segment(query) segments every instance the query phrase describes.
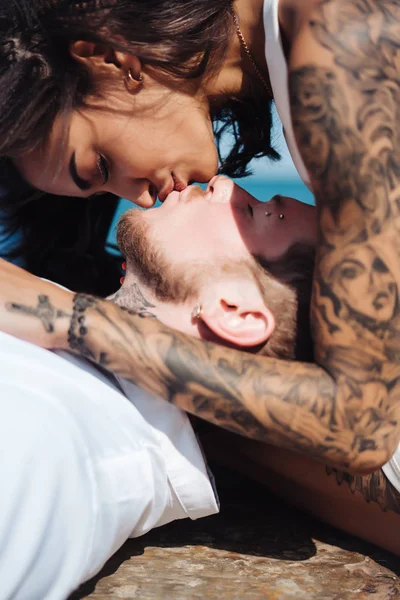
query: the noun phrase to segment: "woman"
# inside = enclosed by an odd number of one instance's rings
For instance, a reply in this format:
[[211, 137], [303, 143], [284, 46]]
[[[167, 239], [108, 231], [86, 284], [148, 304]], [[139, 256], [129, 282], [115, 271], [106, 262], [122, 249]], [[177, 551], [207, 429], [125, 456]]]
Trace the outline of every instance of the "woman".
[[[151, 320], [145, 320], [90, 296], [70, 294], [32, 278], [9, 265], [3, 265], [1, 328], [46, 347], [68, 348], [91, 358], [187, 410], [224, 427], [240, 422], [243, 434], [300, 452], [344, 470], [367, 474], [392, 459], [391, 482], [400, 491], [400, 474], [395, 455], [400, 437], [398, 304], [374, 329], [369, 297], [363, 298], [355, 282], [358, 268], [372, 269], [363, 256], [379, 253], [378, 270], [387, 273], [386, 287], [396, 299], [400, 282], [398, 193], [400, 172], [398, 36], [399, 8], [395, 0], [306, 0], [201, 1], [136, 3], [118, 1], [95, 3], [44, 2], [16, 11], [17, 2], [3, 9], [1, 153], [30, 185], [49, 193], [81, 197], [106, 192], [127, 197], [145, 207], [196, 180], [210, 179], [218, 167], [212, 132], [212, 118], [221, 117], [237, 134], [231, 151], [221, 165], [228, 174], [243, 174], [251, 157], [265, 155], [276, 157], [270, 145], [270, 101], [275, 97], [292, 154], [303, 177], [309, 175], [317, 201], [319, 238], [312, 309], [316, 364], [288, 363], [258, 357], [251, 360], [239, 352], [188, 339]], [[374, 308], [381, 316], [389, 300], [384, 293], [375, 295]], [[293, 134], [289, 110], [289, 90], [291, 111], [298, 148]], [[348, 320], [348, 307], [357, 318]]]

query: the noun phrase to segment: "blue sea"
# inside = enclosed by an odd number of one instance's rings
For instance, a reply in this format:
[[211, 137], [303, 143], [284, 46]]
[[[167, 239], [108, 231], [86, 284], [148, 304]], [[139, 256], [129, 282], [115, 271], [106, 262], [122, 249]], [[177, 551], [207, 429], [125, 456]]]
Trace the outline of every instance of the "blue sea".
[[[312, 194], [299, 178], [291, 176], [286, 178], [270, 178], [250, 177], [237, 180], [236, 183], [245, 189], [257, 199], [263, 201], [267, 201], [277, 194], [292, 197], [309, 204], [314, 204], [314, 199]], [[108, 243], [112, 248], [115, 244], [115, 236], [116, 226], [120, 216], [127, 210], [133, 207], [131, 203], [125, 200], [121, 200], [119, 207], [110, 230], [110, 234], [108, 239]]]

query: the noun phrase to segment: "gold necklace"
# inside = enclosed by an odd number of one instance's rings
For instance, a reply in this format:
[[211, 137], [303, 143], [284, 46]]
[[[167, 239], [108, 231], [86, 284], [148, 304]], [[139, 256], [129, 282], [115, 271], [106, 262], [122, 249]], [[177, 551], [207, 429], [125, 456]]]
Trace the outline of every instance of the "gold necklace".
[[270, 98], [273, 98], [273, 93], [272, 88], [270, 82], [266, 80], [258, 67], [248, 46], [241, 30], [238, 17], [234, 9], [233, 0], [229, 0], [230, 8], [238, 37], [241, 45], [253, 67], [255, 71], [267, 93]]

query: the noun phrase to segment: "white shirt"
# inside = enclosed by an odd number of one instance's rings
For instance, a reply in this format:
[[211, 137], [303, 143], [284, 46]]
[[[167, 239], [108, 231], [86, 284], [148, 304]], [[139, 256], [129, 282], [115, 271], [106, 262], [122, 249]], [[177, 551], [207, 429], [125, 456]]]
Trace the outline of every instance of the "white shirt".
[[270, 81], [273, 92], [276, 109], [283, 126], [284, 135], [293, 161], [300, 176], [305, 184], [311, 189], [311, 184], [309, 175], [303, 161], [295, 139], [291, 115], [289, 95], [288, 76], [288, 69], [283, 49], [279, 26], [278, 13], [279, 0], [264, 0], [264, 21], [266, 62], [268, 66]]

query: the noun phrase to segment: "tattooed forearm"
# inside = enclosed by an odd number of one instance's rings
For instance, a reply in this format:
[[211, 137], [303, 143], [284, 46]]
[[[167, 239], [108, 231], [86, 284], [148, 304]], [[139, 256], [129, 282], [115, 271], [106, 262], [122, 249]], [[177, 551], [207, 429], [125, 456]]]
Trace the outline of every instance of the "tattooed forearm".
[[42, 323], [44, 328], [47, 333], [53, 333], [55, 329], [55, 323], [57, 319], [70, 318], [71, 315], [61, 310], [59, 310], [53, 305], [48, 296], [44, 295], [40, 295], [38, 298], [38, 303], [36, 307], [30, 307], [25, 305], [14, 303], [10, 303], [6, 304], [6, 309], [10, 312], [15, 312], [25, 316], [37, 317]]
[[[391, 427], [397, 442], [400, 435], [399, 415], [400, 337], [399, 288], [400, 284], [400, 114], [400, 4], [397, 0], [323, 0], [303, 28], [303, 44], [310, 47], [293, 57], [290, 78], [291, 107], [296, 135], [301, 152], [312, 178], [319, 215], [319, 240], [313, 290], [312, 319], [317, 363], [332, 375], [338, 385], [334, 418], [341, 420], [337, 407], [345, 403], [349, 408], [343, 412], [350, 420], [343, 423], [346, 428], [357, 428], [368, 420], [369, 426], [387, 432]], [[360, 408], [363, 415], [361, 422], [356, 415]]]
[[385, 475], [382, 470], [378, 470], [368, 475], [363, 476], [359, 475], [351, 475], [348, 473], [340, 471], [334, 468], [327, 467], [326, 470], [327, 475], [334, 475], [339, 486], [343, 484], [347, 485], [353, 495], [356, 491], [362, 494], [367, 502], [374, 502], [378, 504], [383, 511], [391, 510], [400, 514], [400, 493], [394, 488]]
[[[192, 338], [171, 330], [154, 320], [142, 319], [107, 302], [98, 301], [92, 305], [92, 299], [77, 296], [76, 306], [87, 306], [81, 342], [75, 345], [75, 350], [89, 348], [96, 361], [113, 371], [190, 412], [236, 433], [305, 452], [310, 455], [352, 469], [356, 463], [361, 470], [372, 469], [377, 461], [385, 461], [391, 448], [393, 431], [386, 432], [377, 448], [377, 411], [370, 411], [378, 391], [372, 386], [367, 390], [369, 406], [360, 410], [356, 389], [347, 389], [347, 404], [339, 404], [336, 384], [330, 376], [316, 365], [288, 362], [257, 357]], [[386, 407], [380, 409], [384, 415]]]

